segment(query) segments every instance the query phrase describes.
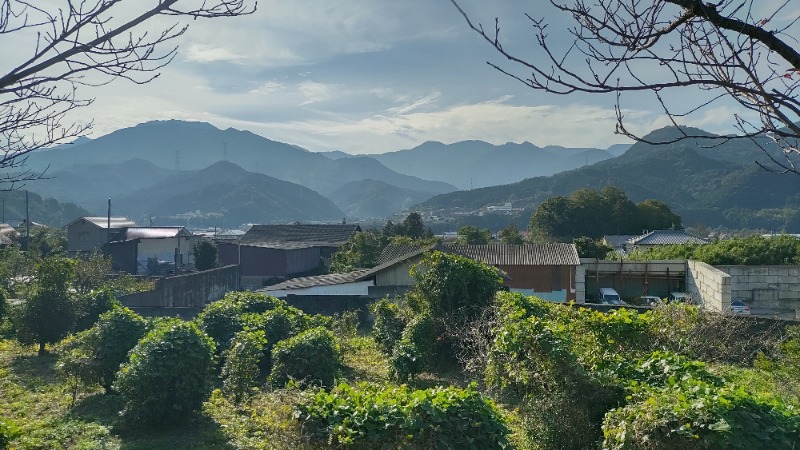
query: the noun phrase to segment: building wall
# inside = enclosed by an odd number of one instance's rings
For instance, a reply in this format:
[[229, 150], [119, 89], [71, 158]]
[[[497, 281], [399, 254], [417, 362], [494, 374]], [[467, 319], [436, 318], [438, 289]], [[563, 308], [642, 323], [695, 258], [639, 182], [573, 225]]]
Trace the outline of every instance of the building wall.
[[139, 269], [137, 265], [137, 254], [138, 240], [130, 240], [132, 241], [114, 242], [109, 246], [109, 251], [112, 261], [112, 270], [121, 271], [131, 274], [137, 274]]
[[574, 266], [501, 266], [497, 266], [511, 278], [503, 283], [513, 291], [523, 292], [527, 295], [536, 295], [549, 300], [561, 302], [575, 300], [575, 287], [576, 273]]
[[719, 270], [729, 274], [731, 278], [731, 298], [741, 300], [751, 308], [751, 313], [758, 315], [773, 315], [789, 318], [800, 318], [800, 266], [794, 265], [781, 265], [779, 266], [716, 266]]
[[75, 256], [80, 253], [102, 252], [103, 248], [107, 241], [108, 237], [106, 230], [84, 219], [80, 219], [68, 227], [67, 232], [67, 240], [68, 252], [70, 256]]
[[238, 278], [238, 266], [226, 266], [205, 271], [176, 276], [157, 280], [155, 290], [122, 296], [120, 300], [124, 306], [134, 308], [201, 308], [213, 301], [223, 298], [226, 293], [237, 290]]
[[409, 272], [412, 266], [422, 258], [420, 257], [396, 265], [381, 271], [376, 274], [376, 280], [375, 285], [380, 287], [393, 286], [411, 286], [415, 284], [415, 279], [411, 276]]
[[714, 267], [699, 261], [687, 260], [686, 285], [686, 292], [692, 295], [693, 301], [707, 310], [712, 311], [730, 313], [732, 277], [728, 274]]
[[293, 275], [306, 273], [320, 268], [322, 264], [319, 247], [311, 247], [313, 248], [296, 249], [286, 251], [287, 269], [286, 275], [290, 276]]

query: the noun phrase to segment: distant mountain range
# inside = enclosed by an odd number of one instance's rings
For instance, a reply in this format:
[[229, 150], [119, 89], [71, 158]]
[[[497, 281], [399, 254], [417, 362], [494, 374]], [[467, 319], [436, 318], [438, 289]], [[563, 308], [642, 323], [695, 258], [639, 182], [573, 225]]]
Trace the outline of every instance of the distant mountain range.
[[[685, 225], [724, 226], [734, 228], [754, 228], [800, 230], [800, 180], [794, 175], [779, 175], [766, 171], [755, 164], [756, 159], [767, 165], [770, 159], [750, 140], [731, 140], [695, 129], [686, 129], [687, 133], [698, 135], [703, 134], [717, 139], [688, 139], [670, 144], [654, 145], [639, 142], [619, 157], [548, 177], [537, 177], [506, 185], [439, 195], [423, 203], [420, 207], [434, 210], [460, 208], [471, 210], [494, 204], [512, 202], [515, 208], [533, 208], [548, 198], [557, 195], [568, 195], [580, 188], [600, 189], [608, 185], [622, 188], [632, 200], [637, 201], [652, 198], [667, 202], [675, 212], [682, 216]], [[671, 127], [655, 131], [644, 138], [656, 142], [665, 142], [679, 136], [679, 130]], [[759, 143], [776, 156], [779, 151], [764, 139]]]
[[[26, 168], [37, 171], [49, 167], [46, 180], [29, 182], [26, 188], [54, 199], [55, 217], [85, 208], [93, 214], [105, 214], [106, 199], [111, 198], [114, 211], [146, 224], [152, 214], [159, 222], [236, 226], [246, 222], [333, 221], [386, 217], [415, 206], [432, 210], [476, 210], [489, 205], [511, 202], [515, 208], [532, 209], [552, 195], [565, 195], [584, 187], [599, 189], [611, 185], [621, 188], [635, 201], [653, 198], [666, 201], [688, 224], [736, 227], [800, 230], [800, 184], [794, 176], [775, 176], [755, 166], [754, 161], [770, 162], [752, 141], [717, 136], [698, 129], [684, 128], [683, 132], [712, 139], [687, 139], [669, 144], [651, 145], [640, 142], [632, 146], [616, 145], [604, 150], [589, 148], [537, 147], [530, 143], [494, 145], [477, 140], [446, 144], [430, 141], [414, 148], [384, 154], [352, 156], [340, 151], [317, 153], [234, 129], [220, 130], [205, 122], [156, 121], [117, 131], [97, 139], [81, 139], [72, 144], [31, 154]], [[652, 132], [645, 139], [657, 142], [669, 142], [682, 135], [680, 129], [669, 127]], [[757, 142], [772, 152], [773, 158], [783, 156], [767, 139]]]
[[[540, 148], [528, 142], [519, 144], [511, 143], [495, 145], [482, 141], [464, 141], [451, 144], [444, 144], [440, 142], [426, 142], [412, 149], [373, 155], [369, 155], [396, 172], [421, 178], [444, 181], [461, 189], [468, 189], [507, 184], [536, 176], [545, 176], [588, 165], [617, 156], [608, 151], [592, 148], [567, 148], [555, 146]], [[614, 146], [614, 152], [623, 151], [626, 146]]]
[[[51, 198], [44, 198], [35, 192], [29, 192], [28, 199], [28, 213], [32, 223], [40, 223], [57, 227], [63, 226], [81, 216], [89, 215], [89, 211], [71, 203], [63, 203]], [[26, 210], [25, 199], [26, 193], [23, 189], [8, 191], [0, 191], [0, 203], [2, 203], [2, 211], [0, 215], [0, 222], [8, 223], [15, 227], [26, 218]]]

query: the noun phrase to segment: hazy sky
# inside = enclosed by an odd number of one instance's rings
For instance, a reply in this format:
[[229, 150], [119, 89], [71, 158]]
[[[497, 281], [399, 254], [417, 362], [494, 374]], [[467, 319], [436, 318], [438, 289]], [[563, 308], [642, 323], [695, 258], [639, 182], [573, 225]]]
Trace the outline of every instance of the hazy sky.
[[[191, 21], [189, 31], [181, 38], [179, 54], [157, 80], [141, 87], [120, 79], [104, 87], [87, 88], [82, 94], [97, 97], [94, 105], [80, 110], [76, 120], [95, 119], [93, 137], [153, 119], [178, 119], [208, 121], [218, 127], [245, 129], [274, 140], [292, 143], [314, 151], [341, 150], [350, 153], [375, 153], [413, 147], [427, 140], [451, 142], [476, 138], [496, 143], [529, 141], [539, 146], [549, 145], [606, 147], [627, 140], [614, 134], [613, 97], [554, 97], [528, 89], [486, 65], [486, 61], [502, 62], [498, 55], [470, 29], [448, 0], [305, 0], [298, 2], [260, 0], [255, 15], [240, 18]], [[543, 1], [505, 0], [501, 1], [463, 0], [460, 4], [478, 21], [492, 28], [494, 17], [499, 16], [508, 47], [524, 52], [535, 43], [522, 13], [549, 18], [555, 28], [570, 18], [558, 15]], [[631, 129], [642, 132], [665, 125], [654, 103], [624, 104]], [[692, 120], [693, 125], [713, 131], [729, 131], [730, 110], [707, 111]], [[0, 54], [11, 54], [8, 39], [0, 43]], [[25, 44], [16, 43], [15, 54], [25, 50]]]

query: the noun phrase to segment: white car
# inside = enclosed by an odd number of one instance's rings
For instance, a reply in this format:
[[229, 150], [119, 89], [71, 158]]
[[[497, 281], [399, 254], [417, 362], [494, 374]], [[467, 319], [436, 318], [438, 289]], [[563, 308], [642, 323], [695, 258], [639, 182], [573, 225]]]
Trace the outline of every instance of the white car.
[[740, 300], [732, 300], [731, 305], [731, 310], [732, 314], [737, 315], [751, 315], [750, 309], [745, 303]]

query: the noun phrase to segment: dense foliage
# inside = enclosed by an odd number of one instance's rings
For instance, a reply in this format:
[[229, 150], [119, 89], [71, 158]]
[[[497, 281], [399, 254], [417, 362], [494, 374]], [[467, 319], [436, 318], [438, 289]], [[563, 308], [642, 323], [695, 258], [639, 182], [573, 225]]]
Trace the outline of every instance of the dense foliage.
[[398, 305], [385, 298], [370, 305], [370, 312], [375, 316], [372, 332], [373, 337], [384, 353], [391, 354], [395, 345], [401, 338], [406, 324], [401, 315], [400, 309]]
[[768, 237], [757, 235], [746, 237], [741, 237], [716, 241], [708, 244], [687, 244], [659, 246], [649, 251], [635, 251], [630, 253], [627, 258], [632, 260], [675, 259], [691, 259], [701, 261], [713, 265], [769, 265], [800, 264], [800, 238], [789, 235], [781, 235]]
[[223, 390], [235, 403], [244, 400], [252, 393], [252, 389], [256, 387], [260, 372], [259, 366], [267, 341], [262, 330], [256, 331], [242, 331], [237, 333], [231, 341], [230, 347], [226, 350], [224, 367], [222, 368]]
[[194, 260], [194, 266], [199, 271], [209, 270], [217, 266], [217, 249], [215, 245], [207, 240], [204, 239], [197, 242], [192, 249]]
[[318, 327], [303, 332], [291, 338], [278, 342], [272, 350], [272, 372], [269, 378], [272, 384], [278, 386], [284, 386], [291, 380], [296, 380], [304, 385], [311, 385], [332, 386], [341, 368], [341, 359], [340, 348], [332, 332], [324, 328]]
[[39, 344], [39, 354], [44, 354], [46, 344], [59, 342], [71, 331], [74, 324], [76, 312], [74, 303], [68, 291], [69, 284], [74, 272], [74, 261], [61, 257], [51, 257], [45, 259], [36, 266], [36, 285], [34, 294], [22, 304], [14, 320], [18, 338], [21, 342]]
[[147, 323], [143, 318], [127, 308], [119, 307], [102, 314], [92, 328], [72, 336], [65, 344], [65, 350], [58, 362], [64, 375], [76, 377], [84, 384], [98, 383], [109, 393], [121, 364], [127, 361], [129, 352], [145, 334], [147, 327]]
[[219, 352], [229, 347], [230, 341], [236, 332], [241, 331], [245, 325], [245, 316], [250, 313], [262, 313], [286, 304], [276, 298], [250, 292], [230, 292], [222, 299], [211, 303], [205, 307], [195, 320], [201, 329], [213, 339]]
[[390, 362], [392, 367], [393, 378], [398, 381], [405, 382], [422, 372], [429, 371], [433, 368], [434, 362], [441, 353], [436, 347], [438, 334], [436, 325], [430, 315], [420, 314], [410, 321], [403, 331], [401, 339], [393, 346]]
[[574, 192], [568, 197], [560, 196], [551, 197], [539, 205], [531, 217], [528, 228], [536, 240], [553, 240], [567, 242], [582, 236], [597, 239], [605, 235], [640, 234], [645, 230], [678, 228], [682, 226], [681, 218], [672, 212], [667, 204], [657, 200], [646, 200], [635, 205], [621, 189], [609, 186], [600, 191], [589, 189], [581, 189]]
[[129, 421], [146, 424], [156, 424], [182, 422], [191, 419], [194, 412], [200, 409], [211, 390], [215, 347], [214, 342], [192, 322], [183, 322], [178, 319], [169, 319], [161, 322], [141, 339], [131, 351], [128, 362], [122, 365], [113, 386], [120, 394], [125, 402], [124, 415]]
[[480, 228], [475, 226], [467, 225], [458, 228], [457, 233], [458, 237], [457, 242], [461, 244], [474, 245], [479, 245], [488, 244], [492, 239], [490, 230]]
[[122, 305], [109, 287], [103, 289], [95, 290], [82, 294], [78, 294], [74, 297], [75, 307], [75, 318], [74, 331], [83, 331], [93, 326], [100, 316], [102, 314]]
[[490, 400], [479, 393], [472, 386], [462, 390], [454, 387], [440, 387], [423, 390], [413, 390], [404, 385], [384, 387], [363, 383], [354, 386], [342, 384], [328, 392], [320, 389], [307, 403], [300, 406], [299, 414], [304, 426], [319, 445], [337, 448], [357, 448], [362, 449], [383, 448], [432, 449], [499, 449], [510, 448], [508, 437], [510, 432], [498, 410]]

